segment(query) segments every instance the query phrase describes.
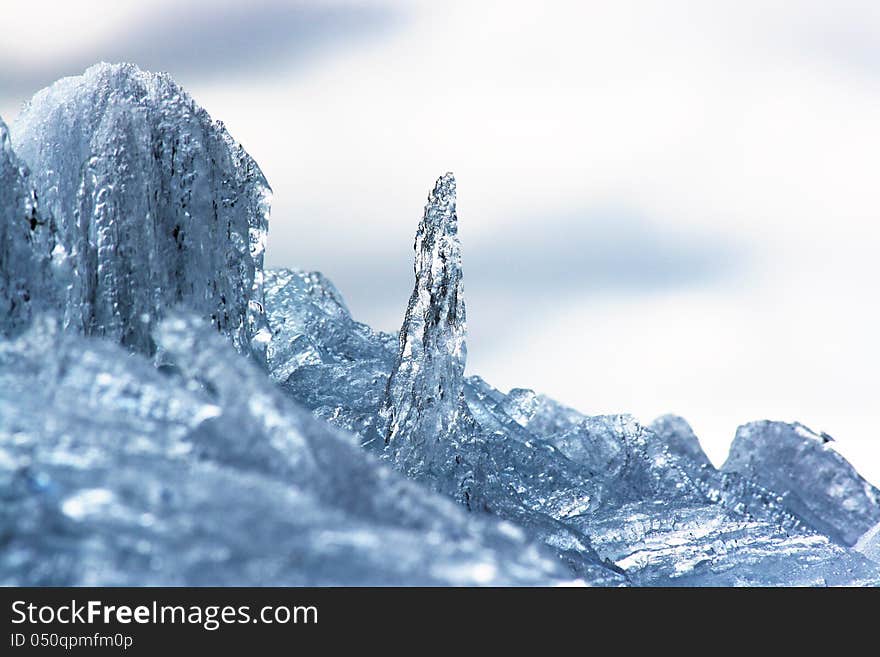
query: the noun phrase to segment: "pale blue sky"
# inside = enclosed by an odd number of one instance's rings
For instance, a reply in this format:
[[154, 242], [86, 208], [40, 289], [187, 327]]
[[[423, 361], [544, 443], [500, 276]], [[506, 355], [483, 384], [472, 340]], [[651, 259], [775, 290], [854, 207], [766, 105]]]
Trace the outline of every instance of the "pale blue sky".
[[722, 462], [737, 424], [755, 419], [797, 420], [834, 436], [841, 451], [875, 482], [880, 482], [880, 343], [877, 170], [880, 166], [880, 5], [875, 2], [759, 1], [655, 2], [323, 1], [36, 1], [4, 5], [4, 37], [0, 43], [0, 114], [11, 124], [20, 105], [36, 88], [99, 60], [131, 60], [146, 68], [169, 70], [259, 161], [275, 192], [267, 263], [321, 269], [335, 280], [357, 317], [385, 330], [397, 330], [412, 284], [412, 236], [434, 178], [450, 169], [457, 175], [470, 334], [468, 368], [499, 387], [531, 386], [590, 413], [629, 411], [646, 420], [670, 410], [689, 418], [714, 461]]

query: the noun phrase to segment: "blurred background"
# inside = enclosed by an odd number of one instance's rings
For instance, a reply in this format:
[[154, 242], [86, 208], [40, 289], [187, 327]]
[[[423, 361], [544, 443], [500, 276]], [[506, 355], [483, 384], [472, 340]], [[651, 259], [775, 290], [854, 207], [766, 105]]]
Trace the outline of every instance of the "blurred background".
[[469, 369], [503, 390], [528, 386], [588, 413], [631, 412], [644, 421], [670, 411], [688, 418], [715, 464], [723, 462], [737, 425], [754, 419], [798, 420], [837, 439], [837, 447], [867, 478], [880, 485], [880, 267], [878, 218], [880, 155], [880, 3], [869, 1], [534, 2], [516, 1], [169, 0], [59, 1], [2, 2], [0, 53], [0, 115], [10, 124], [33, 91], [99, 61], [133, 61], [145, 69], [169, 71], [259, 162], [275, 192], [267, 264], [322, 270], [336, 282], [357, 318], [389, 332], [398, 330], [412, 285], [412, 240], [428, 192], [439, 175], [450, 169], [457, 174], [469, 325]]

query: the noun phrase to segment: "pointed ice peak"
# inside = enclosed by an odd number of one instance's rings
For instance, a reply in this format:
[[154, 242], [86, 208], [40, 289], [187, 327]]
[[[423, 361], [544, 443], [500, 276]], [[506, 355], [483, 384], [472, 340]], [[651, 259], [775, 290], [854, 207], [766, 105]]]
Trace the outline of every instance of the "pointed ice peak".
[[387, 423], [386, 442], [398, 463], [408, 470], [422, 471], [432, 459], [433, 446], [447, 439], [463, 405], [463, 378], [466, 356], [466, 317], [462, 286], [461, 252], [457, 229], [455, 178], [450, 172], [439, 178], [429, 197], [415, 237], [415, 284], [399, 336], [399, 353], [388, 384], [382, 413]]
[[[447, 173], [438, 179], [433, 190], [429, 195], [422, 220], [419, 225], [415, 239], [415, 256], [414, 267], [416, 278], [416, 291], [421, 287], [427, 289], [436, 289], [453, 278], [460, 288], [461, 264], [460, 242], [457, 235], [456, 182], [452, 173]], [[461, 306], [462, 316], [460, 320], [463, 325], [464, 304], [462, 300]]]
[[457, 220], [456, 211], [456, 182], [453, 173], [448, 172], [437, 179], [435, 185], [428, 198], [423, 223], [431, 223], [448, 225], [455, 233]]

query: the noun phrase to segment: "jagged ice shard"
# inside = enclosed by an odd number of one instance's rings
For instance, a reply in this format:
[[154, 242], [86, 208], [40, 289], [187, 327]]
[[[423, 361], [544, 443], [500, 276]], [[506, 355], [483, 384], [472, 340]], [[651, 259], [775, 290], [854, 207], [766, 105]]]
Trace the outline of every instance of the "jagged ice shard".
[[[454, 442], [461, 434], [460, 426], [465, 420], [463, 381], [466, 356], [466, 315], [462, 287], [461, 250], [457, 232], [455, 176], [448, 173], [439, 179], [430, 195], [415, 237], [415, 284], [399, 335], [399, 354], [389, 377], [384, 401], [380, 413], [387, 423], [384, 440], [388, 450], [399, 469], [414, 477], [437, 475], [449, 470], [450, 459], [460, 461], [463, 454], [456, 454]], [[467, 490], [462, 490], [466, 501], [470, 495]]]
[[832, 439], [824, 434], [817, 434], [799, 423], [790, 424], [764, 421], [744, 425], [738, 429], [728, 457], [721, 470], [726, 473], [736, 473], [751, 480], [778, 495], [783, 505], [807, 525], [844, 545], [852, 546], [872, 527], [880, 521], [880, 491], [864, 480], [846, 460], [833, 449]]
[[53, 216], [58, 228], [58, 242], [65, 251], [73, 274], [64, 282], [65, 305], [62, 310], [67, 325], [83, 333], [106, 336], [144, 354], [154, 351], [150, 330], [169, 308], [179, 304], [207, 318], [243, 351], [262, 329], [262, 261], [267, 228], [269, 187], [255, 162], [234, 142], [221, 123], [216, 123], [167, 75], [144, 72], [131, 65], [99, 64], [78, 77], [65, 78], [35, 95], [17, 119], [12, 139], [16, 152], [30, 167], [42, 208]]
[[169, 78], [125, 65], [99, 65], [38, 93], [9, 132], [0, 122], [0, 335], [0, 518], [0, 580], [5, 584], [380, 584], [525, 585], [576, 582], [598, 585], [878, 585], [879, 494], [832, 447], [827, 437], [796, 424], [762, 422], [741, 426], [724, 467], [714, 468], [685, 419], [666, 415], [646, 427], [628, 415], [588, 416], [523, 387], [504, 394], [477, 376], [465, 377], [466, 329], [455, 181], [450, 173], [437, 180], [415, 234], [414, 288], [398, 336], [377, 332], [352, 318], [340, 292], [319, 272], [262, 269], [269, 187], [253, 160]]

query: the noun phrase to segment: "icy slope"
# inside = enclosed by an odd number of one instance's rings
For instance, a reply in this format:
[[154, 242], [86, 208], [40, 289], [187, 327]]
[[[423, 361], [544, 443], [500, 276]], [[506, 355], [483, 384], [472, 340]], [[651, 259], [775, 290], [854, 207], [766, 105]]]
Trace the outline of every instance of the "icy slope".
[[159, 371], [146, 360], [104, 340], [82, 338], [59, 331], [52, 323], [40, 325], [13, 341], [0, 342], [0, 530], [5, 538], [0, 558], [0, 582], [6, 585], [319, 585], [397, 584], [460, 585], [550, 584], [572, 579], [561, 565], [530, 543], [519, 529], [474, 515], [396, 474], [352, 443], [349, 437], [316, 419], [281, 394], [257, 367], [234, 352], [231, 346], [201, 321], [173, 317], [159, 325], [156, 338], [171, 364]]
[[739, 474], [776, 493], [781, 499], [784, 506], [807, 524], [844, 545], [853, 545], [867, 530], [880, 521], [880, 491], [865, 481], [845, 459], [833, 449], [833, 442], [826, 436], [817, 434], [800, 424], [788, 424], [777, 422], [755, 422], [739, 427], [722, 471]]

